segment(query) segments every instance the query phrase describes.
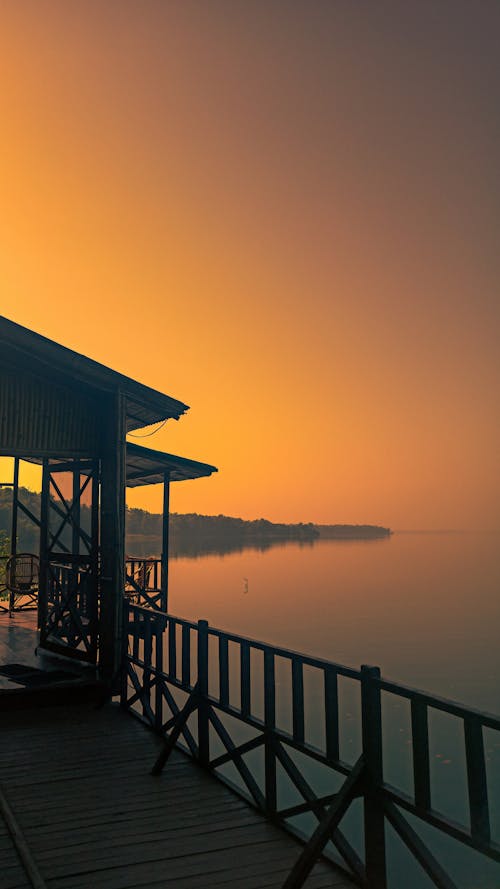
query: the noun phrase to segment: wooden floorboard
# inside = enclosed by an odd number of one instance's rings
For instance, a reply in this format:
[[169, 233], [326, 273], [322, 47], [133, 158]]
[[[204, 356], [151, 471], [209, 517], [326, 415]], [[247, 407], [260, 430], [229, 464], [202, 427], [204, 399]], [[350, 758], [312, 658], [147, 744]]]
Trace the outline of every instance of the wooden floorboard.
[[[216, 889], [280, 889], [302, 849], [298, 843], [265, 819], [177, 750], [159, 777], [149, 774], [158, 752], [159, 740], [138, 722], [111, 703], [98, 711], [88, 706], [43, 708], [4, 714], [1, 733], [0, 784], [48, 889], [171, 889]], [[4, 823], [0, 825], [0, 889], [26, 889], [30, 886]], [[349, 889], [354, 883], [324, 862], [318, 863], [306, 884], [307, 889]]]
[[10, 833], [9, 832], [5, 820], [0, 812], [0, 885], [1, 889], [31, 889], [31, 883], [28, 881], [25, 870], [21, 863]]

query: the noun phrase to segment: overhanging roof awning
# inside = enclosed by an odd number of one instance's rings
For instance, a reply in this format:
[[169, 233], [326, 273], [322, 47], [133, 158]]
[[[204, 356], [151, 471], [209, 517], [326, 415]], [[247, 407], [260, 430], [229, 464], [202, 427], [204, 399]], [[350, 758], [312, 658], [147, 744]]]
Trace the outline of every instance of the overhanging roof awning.
[[126, 422], [127, 432], [154, 424], [170, 418], [178, 419], [190, 408], [182, 402], [141, 383], [14, 322], [0, 315], [0, 372], [2, 366], [14, 370], [18, 369], [61, 385], [86, 388], [89, 393], [121, 391], [126, 402]]
[[[126, 487], [135, 487], [155, 484], [164, 482], [165, 473], [169, 473], [170, 481], [177, 481], [195, 479], [209, 476], [218, 470], [212, 465], [143, 447], [126, 441]], [[61, 471], [71, 472], [76, 462], [82, 475], [90, 474], [91, 470], [91, 460], [73, 460], [63, 457], [55, 456], [49, 460], [49, 465]], [[42, 458], [29, 455], [21, 459], [37, 464], [42, 464]]]
[[207, 477], [216, 472], [217, 468], [211, 465], [150, 449], [127, 442], [126, 451], [126, 487], [136, 487], [164, 482], [165, 473], [169, 473], [170, 481], [177, 481]]

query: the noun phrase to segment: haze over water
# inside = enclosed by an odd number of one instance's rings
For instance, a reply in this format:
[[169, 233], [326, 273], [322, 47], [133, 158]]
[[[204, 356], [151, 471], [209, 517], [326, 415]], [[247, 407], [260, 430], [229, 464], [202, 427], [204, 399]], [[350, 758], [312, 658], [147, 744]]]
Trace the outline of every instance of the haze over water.
[[207, 619], [212, 625], [353, 666], [368, 663], [380, 666], [384, 676], [493, 712], [500, 712], [498, 627], [500, 623], [499, 532], [409, 532], [374, 541], [320, 541], [308, 546], [290, 542], [262, 552], [252, 549], [223, 556], [173, 559], [170, 564], [169, 611], [183, 617]]
[[[498, 625], [500, 621], [499, 532], [442, 532], [397, 532], [389, 538], [370, 541], [321, 540], [310, 545], [291, 543], [264, 550], [247, 549], [229, 555], [171, 559], [169, 612], [182, 617], [207, 619], [211, 625], [358, 668], [363, 663], [377, 665], [387, 678], [494, 713], [500, 713]], [[468, 824], [465, 754], [461, 722], [432, 710], [429, 717], [429, 744], [433, 807], [461, 824]], [[386, 693], [382, 695], [384, 780], [412, 796], [413, 784], [409, 704], [399, 697]], [[421, 824], [417, 828], [461, 889], [499, 889], [500, 866], [439, 836]], [[339, 681], [340, 755], [352, 764], [361, 751], [359, 691], [350, 680]], [[403, 874], [407, 889], [430, 889], [431, 883], [388, 828], [389, 887], [399, 889]], [[322, 750], [324, 745], [323, 688], [316, 675], [306, 673], [306, 739]], [[485, 732], [485, 741], [493, 837], [500, 840], [500, 742], [495, 732]], [[276, 660], [277, 694], [277, 724], [290, 732], [290, 676]], [[260, 716], [262, 679], [256, 671], [252, 679], [252, 713]], [[354, 806], [347, 831], [351, 842], [360, 843], [359, 813]], [[316, 775], [318, 786], [324, 788], [325, 776]], [[314, 772], [308, 764], [307, 777], [313, 781]]]

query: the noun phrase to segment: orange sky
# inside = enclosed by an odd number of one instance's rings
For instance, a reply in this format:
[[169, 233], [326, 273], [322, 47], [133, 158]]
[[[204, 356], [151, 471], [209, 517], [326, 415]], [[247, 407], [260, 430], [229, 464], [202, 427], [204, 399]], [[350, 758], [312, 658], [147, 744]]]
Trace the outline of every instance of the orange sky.
[[[85, 3], [5, 0], [0, 5], [0, 312], [12, 319], [188, 403], [192, 411], [142, 443], [217, 464], [217, 477], [173, 486], [172, 509], [289, 521], [376, 522], [396, 528], [499, 527], [499, 382], [499, 67], [500, 7], [496, 2], [423, 4], [327, 2], [169, 2], [118, 0]], [[129, 503], [159, 509], [160, 491], [134, 493]]]

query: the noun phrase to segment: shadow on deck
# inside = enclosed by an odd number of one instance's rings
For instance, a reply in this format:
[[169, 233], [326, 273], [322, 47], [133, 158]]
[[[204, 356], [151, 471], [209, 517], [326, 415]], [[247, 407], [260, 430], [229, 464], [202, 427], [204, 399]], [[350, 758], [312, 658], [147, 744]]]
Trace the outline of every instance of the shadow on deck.
[[0, 613], [0, 712], [34, 707], [38, 708], [55, 704], [70, 704], [75, 702], [76, 698], [81, 702], [99, 701], [105, 693], [104, 685], [98, 681], [95, 668], [76, 661], [71, 661], [37, 649], [39, 636], [36, 623], [36, 613], [32, 611], [15, 613], [11, 619], [8, 614]]
[[[234, 887], [238, 889], [280, 888], [300, 852], [300, 845], [253, 810], [183, 754], [176, 750], [160, 778], [148, 774], [158, 752], [159, 739], [114, 703], [97, 710], [87, 705], [26, 710], [5, 714], [2, 721], [0, 772], [0, 787], [4, 802], [13, 816], [42, 882], [28, 879], [4, 819], [0, 820], [0, 864], [2, 889], [24, 889], [33, 885], [58, 889], [130, 889], [134, 887]], [[305, 884], [309, 889], [346, 888], [354, 885], [325, 862], [318, 863]]]

